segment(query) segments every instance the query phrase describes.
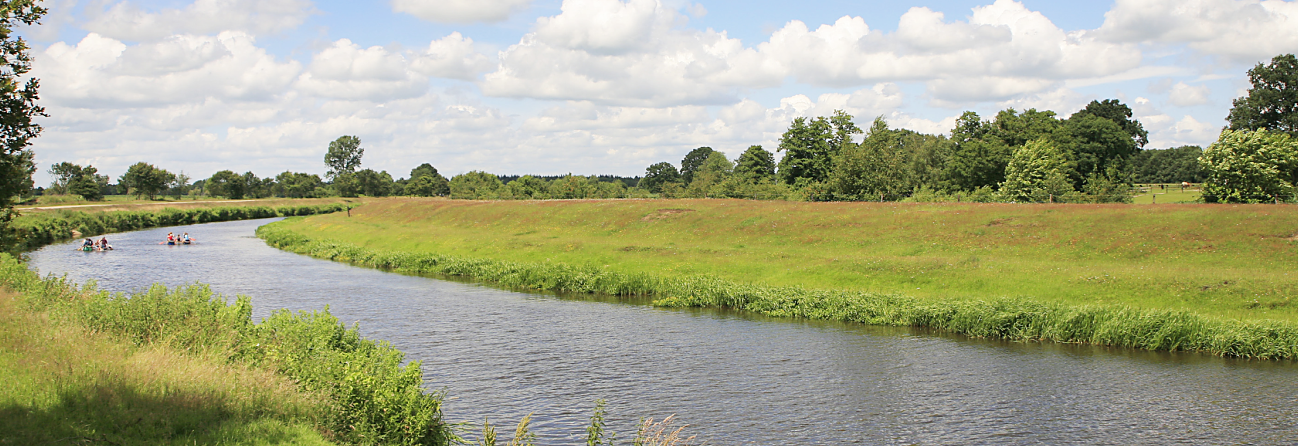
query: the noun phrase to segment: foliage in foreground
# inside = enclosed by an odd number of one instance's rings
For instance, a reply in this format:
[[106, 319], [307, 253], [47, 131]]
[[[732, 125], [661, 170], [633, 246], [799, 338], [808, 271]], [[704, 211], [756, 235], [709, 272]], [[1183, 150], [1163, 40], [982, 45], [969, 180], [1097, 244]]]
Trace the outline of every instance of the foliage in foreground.
[[374, 251], [350, 244], [308, 238], [273, 224], [260, 227], [256, 233], [274, 247], [310, 256], [405, 273], [461, 276], [520, 289], [623, 295], [651, 295], [659, 297], [654, 304], [667, 307], [715, 307], [741, 309], [774, 316], [847, 321], [878, 325], [926, 327], [977, 337], [1090, 344], [1173, 351], [1196, 351], [1225, 356], [1277, 359], [1298, 358], [1298, 325], [1278, 321], [1243, 321], [1211, 318], [1184, 311], [1138, 309], [1120, 305], [1088, 305], [1074, 306], [1012, 298], [931, 302], [900, 295], [844, 290], [826, 290], [744, 284], [708, 276], [665, 277], [646, 274], [628, 274], [595, 267], [584, 267], [550, 262], [524, 263], [394, 251]]
[[[448, 445], [455, 437], [441, 414], [442, 393], [425, 394], [419, 361], [403, 364], [403, 354], [386, 343], [362, 339], [356, 328], [348, 328], [325, 311], [295, 313], [282, 309], [258, 324], [251, 323], [251, 302], [244, 296], [230, 304], [203, 285], [184, 286], [169, 290], [160, 284], [134, 295], [114, 294], [94, 289], [93, 284], [80, 288], [58, 277], [42, 279], [7, 254], [0, 254], [0, 286], [22, 293], [25, 309], [48, 314], [56, 320], [79, 325], [91, 332], [106, 333], [141, 348], [166, 348], [182, 351], [191, 356], [219, 359], [233, 366], [275, 372], [296, 382], [300, 392], [323, 397], [317, 411], [311, 413], [319, 430], [335, 441], [354, 444]], [[132, 426], [114, 426], [121, 431]]]
[[180, 209], [172, 208], [153, 211], [85, 212], [67, 210], [27, 215], [14, 220], [11, 224], [21, 238], [16, 251], [32, 250], [51, 243], [74, 238], [74, 231], [85, 237], [101, 234], [136, 230], [154, 227], [289, 216], [310, 215], [343, 211], [346, 205], [335, 203], [319, 205], [269, 207], [265, 206], [199, 208]]

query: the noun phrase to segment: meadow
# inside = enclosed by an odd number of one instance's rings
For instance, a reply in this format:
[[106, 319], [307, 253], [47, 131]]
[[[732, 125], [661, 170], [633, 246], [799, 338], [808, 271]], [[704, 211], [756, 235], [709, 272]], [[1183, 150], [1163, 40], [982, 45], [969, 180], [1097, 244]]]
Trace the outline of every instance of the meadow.
[[[764, 202], [740, 200], [631, 200], [499, 202], [401, 198], [372, 201], [347, 215], [333, 214], [280, 222], [258, 232], [273, 245], [316, 256], [408, 272], [459, 275], [521, 288], [653, 295], [662, 305], [727, 306], [771, 314], [947, 328], [975, 335], [1126, 345], [1159, 349], [1188, 349], [1243, 356], [1292, 357], [1298, 341], [1292, 297], [1298, 289], [1298, 276], [1290, 270], [1298, 259], [1298, 207], [1255, 205], [1064, 205]], [[1239, 336], [1267, 345], [1285, 337], [1273, 353], [1238, 353], [1250, 349], [1212, 338]], [[1172, 329], [1154, 320], [1183, 321], [1187, 335], [1154, 342], [1150, 336]], [[1004, 320], [1002, 325], [963, 326], [961, 320], [970, 317]], [[1097, 321], [1077, 332], [1078, 317]]]

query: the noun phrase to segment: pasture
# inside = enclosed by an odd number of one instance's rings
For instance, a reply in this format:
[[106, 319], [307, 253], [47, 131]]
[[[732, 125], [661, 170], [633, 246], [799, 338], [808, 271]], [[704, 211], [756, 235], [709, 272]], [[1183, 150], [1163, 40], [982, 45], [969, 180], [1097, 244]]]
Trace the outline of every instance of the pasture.
[[286, 222], [283, 228], [312, 238], [334, 240], [374, 250], [436, 254], [527, 263], [556, 263], [662, 277], [711, 276], [735, 283], [898, 294], [933, 302], [1009, 297], [1069, 305], [1123, 305], [1141, 309], [1184, 310], [1216, 319], [1292, 321], [1298, 318], [1290, 299], [1298, 292], [1298, 207], [1282, 205], [1204, 205], [1151, 206], [1079, 204], [819, 203], [731, 200], [572, 200], [492, 202], [410, 198], [372, 199], [351, 212], [322, 215]]

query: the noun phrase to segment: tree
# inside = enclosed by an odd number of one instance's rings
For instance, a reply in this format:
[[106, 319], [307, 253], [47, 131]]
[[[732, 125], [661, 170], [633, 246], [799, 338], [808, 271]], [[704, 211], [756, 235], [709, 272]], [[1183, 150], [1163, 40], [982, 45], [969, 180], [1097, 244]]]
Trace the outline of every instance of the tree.
[[1063, 195], [1075, 191], [1069, 178], [1068, 166], [1063, 152], [1057, 148], [1053, 142], [1043, 138], [1030, 141], [1021, 147], [1016, 148], [1006, 169], [1006, 178], [1000, 187], [1000, 193], [1003, 199], [1010, 201], [1025, 202], [1044, 202], [1052, 199], [1057, 200]]
[[247, 184], [242, 175], [237, 174], [230, 170], [223, 170], [215, 173], [205, 183], [206, 190], [209, 195], [224, 197], [231, 199], [243, 199], [247, 191]]
[[687, 194], [692, 197], [707, 197], [712, 196], [711, 189], [729, 178], [733, 174], [734, 164], [723, 153], [713, 151], [695, 173], [694, 180], [687, 185]]
[[43, 107], [37, 105], [39, 84], [37, 79], [26, 76], [32, 65], [25, 40], [12, 34], [14, 26], [35, 25], [46, 11], [33, 0], [7, 0], [0, 7], [0, 251], [10, 251], [16, 249], [18, 242], [17, 235], [9, 229], [9, 222], [17, 215], [13, 208], [20, 197], [29, 193], [34, 185], [32, 176], [36, 169], [33, 154], [28, 148], [32, 140], [38, 136], [42, 129], [32, 118], [46, 116]]
[[78, 165], [68, 162], [61, 162], [51, 166], [47, 172], [53, 177], [50, 187], [47, 189], [47, 193], [52, 194], [59, 195], [68, 193], [68, 185], [76, 178], [81, 175], [82, 167]]
[[173, 196], [177, 199], [188, 193], [191, 178], [182, 171], [175, 175], [170, 185], [170, 190]]
[[371, 169], [365, 169], [355, 173], [355, 176], [359, 184], [359, 188], [360, 192], [369, 197], [382, 197], [391, 195], [394, 187], [394, 182], [390, 174], [385, 171], [381, 171], [377, 172]]
[[1057, 145], [1074, 164], [1073, 181], [1075, 186], [1080, 186], [1092, 175], [1110, 176], [1110, 180], [1125, 183], [1129, 182], [1130, 170], [1129, 159], [1139, 152], [1137, 141], [1130, 136], [1128, 132], [1113, 121], [1096, 115], [1079, 113], [1067, 120], [1055, 133], [1053, 137]]
[[1205, 201], [1247, 203], [1294, 199], [1295, 187], [1298, 183], [1298, 140], [1281, 131], [1258, 130], [1254, 131], [1226, 129], [1222, 132], [1217, 141], [1206, 149], [1199, 160], [1207, 176], [1204, 189]]
[[834, 167], [829, 179], [831, 190], [841, 199], [869, 201], [879, 199], [881, 194], [884, 198], [894, 199], [911, 190], [911, 180], [906, 164], [906, 148], [903, 143], [907, 131], [891, 131], [883, 117], [878, 117], [874, 121], [866, 137], [861, 144], [854, 144], [844, 149], [835, 160]]
[[[405, 194], [417, 196], [445, 196], [449, 194], [449, 181], [439, 173], [437, 169], [428, 163], [424, 163], [413, 169], [410, 174], [410, 179], [406, 187]], [[416, 189], [411, 189], [412, 185]]]
[[751, 182], [758, 182], [766, 180], [774, 179], [776, 168], [774, 157], [772, 153], [764, 149], [759, 145], [751, 145], [736, 161], [736, 165], [734, 170], [736, 174]]
[[662, 193], [665, 186], [672, 183], [680, 183], [683, 179], [674, 166], [667, 162], [660, 162], [651, 165], [647, 168], [644, 178], [640, 180], [638, 186], [653, 193]]
[[1148, 142], [1148, 134], [1138, 120], [1132, 119], [1133, 113], [1131, 109], [1116, 99], [1107, 99], [1102, 102], [1093, 100], [1082, 110], [1070, 116], [1069, 120], [1088, 115], [1104, 118], [1113, 122], [1126, 132], [1135, 143], [1137, 147], [1143, 148]]
[[797, 184], [799, 178], [806, 178], [806, 184], [827, 181], [835, 159], [838, 153], [851, 143], [852, 135], [863, 133], [852, 121], [852, 116], [837, 109], [832, 118], [818, 117], [812, 121], [801, 117], [795, 118], [781, 138], [780, 145], [776, 150], [786, 152], [778, 164], [780, 178], [789, 185]]
[[1004, 181], [1004, 171], [1013, 151], [1002, 139], [990, 136], [993, 127], [989, 121], [981, 120], [977, 113], [967, 110], [957, 121], [951, 137], [954, 147], [942, 175], [947, 189], [971, 191], [981, 187], [994, 187]]
[[460, 199], [491, 199], [498, 198], [498, 191], [503, 185], [499, 178], [495, 175], [479, 171], [472, 171], [454, 176], [449, 183], [451, 198]]
[[505, 187], [506, 192], [500, 194], [507, 197], [515, 199], [545, 199], [550, 197], [550, 185], [546, 180], [530, 175], [526, 175], [509, 182]]
[[360, 147], [361, 141], [357, 136], [342, 136], [329, 144], [328, 150], [325, 156], [325, 164], [330, 168], [326, 174], [331, 180], [340, 175], [353, 173], [360, 167], [364, 149]]
[[1139, 183], [1177, 183], [1182, 182], [1201, 183], [1205, 178], [1198, 161], [1203, 152], [1202, 147], [1190, 145], [1164, 150], [1147, 149], [1140, 152], [1132, 159], [1133, 169], [1133, 181]]
[[121, 177], [121, 182], [128, 184], [131, 192], [138, 198], [146, 197], [151, 201], [161, 192], [165, 190], [168, 184], [174, 180], [174, 175], [167, 171], [144, 162], [138, 162], [128, 168], [127, 172]]
[[1247, 72], [1252, 85], [1246, 96], [1235, 99], [1227, 119], [1230, 130], [1269, 130], [1283, 132], [1298, 139], [1298, 58], [1293, 54], [1282, 54], [1274, 57], [1268, 65], [1258, 64]]
[[688, 153], [681, 162], [681, 166], [680, 173], [685, 184], [690, 184], [693, 180], [695, 172], [699, 169], [712, 153], [716, 153], [711, 147], [699, 147]]

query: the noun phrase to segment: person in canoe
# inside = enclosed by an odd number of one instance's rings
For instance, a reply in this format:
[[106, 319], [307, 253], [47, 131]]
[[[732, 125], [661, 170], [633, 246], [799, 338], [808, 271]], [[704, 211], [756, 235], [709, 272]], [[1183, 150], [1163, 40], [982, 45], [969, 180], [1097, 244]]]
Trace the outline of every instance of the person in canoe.
[[103, 251], [107, 251], [113, 249], [111, 245], [110, 246], [105, 236], [101, 238], [96, 244], [96, 250]]
[[187, 245], [193, 243], [193, 241], [187, 232], [185, 232], [182, 237], [182, 243]]
[[80, 249], [83, 251], [90, 251], [94, 250], [95, 245], [93, 240], [90, 238], [86, 238], [82, 245]]
[[169, 245], [175, 245], [176, 243], [176, 239], [177, 239], [173, 232], [169, 232], [167, 236], [166, 244]]

